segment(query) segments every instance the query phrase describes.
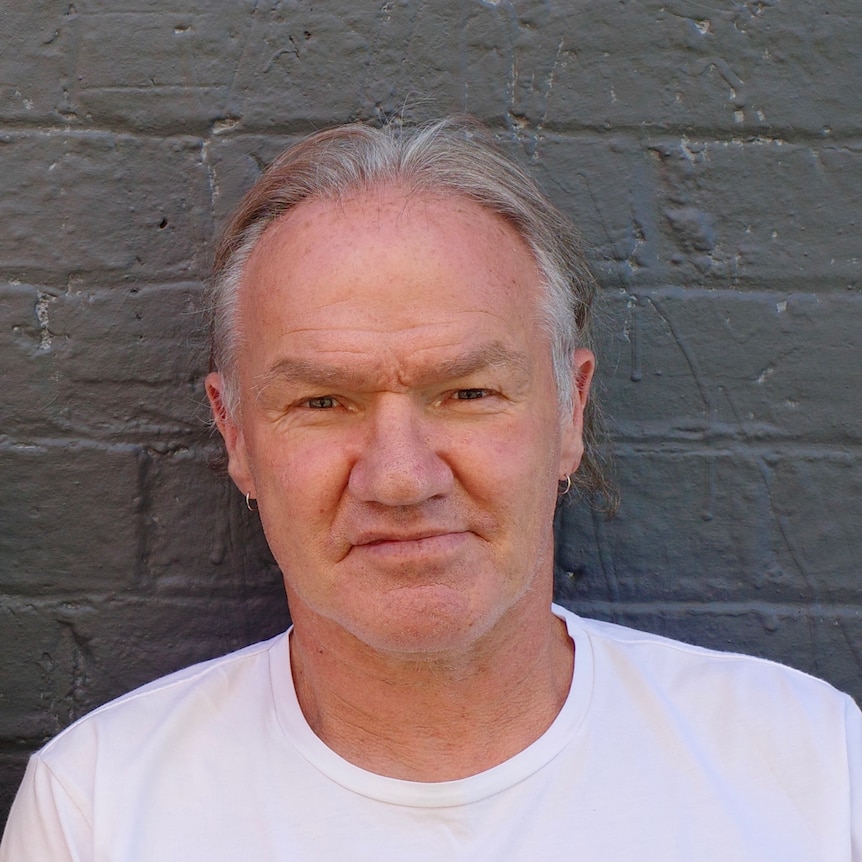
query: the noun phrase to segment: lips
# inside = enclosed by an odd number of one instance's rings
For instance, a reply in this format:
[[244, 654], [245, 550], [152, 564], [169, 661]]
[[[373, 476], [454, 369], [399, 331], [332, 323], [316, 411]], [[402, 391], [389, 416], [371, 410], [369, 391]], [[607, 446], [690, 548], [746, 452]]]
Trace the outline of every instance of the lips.
[[443, 558], [456, 553], [470, 535], [468, 531], [435, 529], [409, 532], [385, 531], [364, 533], [353, 542], [351, 553], [355, 552], [381, 560], [387, 559], [400, 560], [419, 557], [426, 558], [438, 557]]
[[433, 539], [455, 534], [462, 533], [458, 530], [430, 529], [429, 530], [405, 532], [390, 531], [370, 532], [361, 534], [351, 543], [355, 546], [362, 546], [377, 545], [387, 543], [399, 543], [418, 542], [428, 539]]

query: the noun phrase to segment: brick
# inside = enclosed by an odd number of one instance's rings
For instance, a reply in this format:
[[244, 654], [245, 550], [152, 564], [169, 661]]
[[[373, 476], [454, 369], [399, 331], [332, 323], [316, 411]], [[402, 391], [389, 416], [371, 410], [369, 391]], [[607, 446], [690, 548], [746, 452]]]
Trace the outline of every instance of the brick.
[[862, 465], [854, 449], [827, 459], [812, 457], [765, 458], [761, 470], [769, 492], [773, 516], [780, 530], [780, 538], [785, 550], [786, 566], [804, 574], [809, 593], [816, 601], [842, 603], [862, 609], [862, 585], [859, 578], [859, 537], [858, 502], [862, 497]]
[[9, 133], [0, 140], [5, 169], [0, 176], [0, 253], [5, 271], [22, 280], [65, 285], [69, 273], [105, 271], [131, 278], [169, 276], [172, 280], [204, 273], [211, 230], [209, 211], [209, 180], [202, 160], [200, 142], [193, 139], [152, 140], [103, 134], [69, 134]]
[[[652, 227], [655, 222], [655, 189], [653, 161], [638, 143], [623, 135], [604, 138], [583, 134], [568, 135], [543, 133], [537, 142], [532, 158], [526, 158], [522, 148], [520, 153], [503, 139], [500, 143], [529, 167], [538, 183], [558, 207], [568, 214], [583, 237], [586, 252], [597, 272], [609, 261], [623, 261], [632, 270], [646, 269], [650, 278], [659, 279], [659, 271], [656, 265], [658, 231]], [[615, 287], [620, 283], [609, 277], [605, 281]]]
[[[567, 508], [562, 514], [557, 550], [558, 565], [576, 575], [570, 589], [573, 598], [597, 599], [610, 602], [705, 602], [761, 598], [765, 601], [804, 597], [805, 581], [779, 567], [771, 546], [772, 529], [766, 491], [759, 486], [757, 468], [751, 459], [683, 453], [617, 453], [622, 506], [614, 522], [606, 523], [577, 508]], [[760, 575], [764, 588], [759, 591], [753, 582]]]
[[160, 133], [180, 129], [201, 134], [225, 116], [227, 102], [235, 80], [236, 68], [245, 50], [254, 3], [239, 2], [208, 9], [186, 2], [172, 3], [168, 9], [164, 3], [136, 3], [125, 9], [115, 3], [92, 2], [83, 5], [73, 24], [77, 47], [73, 100], [81, 117], [94, 124]]
[[120, 590], [135, 582], [139, 551], [137, 522], [138, 466], [134, 451], [103, 449], [72, 443], [54, 446], [7, 445], [0, 449], [0, 524], [0, 590], [30, 595], [86, 595], [88, 591]]
[[824, 513], [835, 508], [828, 500], [858, 500], [862, 475], [856, 458], [839, 454], [832, 457], [801, 455], [790, 451], [780, 455], [741, 449], [716, 452], [686, 449], [658, 451], [643, 445], [619, 450], [617, 467], [622, 503], [617, 519], [606, 523], [579, 507], [567, 507], [561, 512], [557, 542], [558, 568], [574, 573], [565, 590], [574, 599], [647, 603], [772, 602], [807, 607], [828, 601], [862, 608], [862, 592], [858, 580], [858, 526], [852, 516], [831, 519]]
[[28, 748], [27, 750], [0, 751], [0, 834], [5, 827], [8, 812], [25, 771], [30, 752]]
[[265, 167], [269, 164], [285, 149], [298, 140], [299, 136], [285, 134], [251, 135], [236, 133], [215, 136], [207, 145], [206, 157], [213, 184], [213, 210], [216, 233], [223, 228], [242, 196], [257, 180]]
[[747, 281], [779, 283], [807, 290], [812, 278], [831, 286], [858, 288], [859, 270], [857, 238], [859, 215], [859, 178], [862, 150], [858, 147], [788, 145], [780, 140], [768, 139], [748, 141], [652, 143], [657, 159], [657, 223], [660, 227], [659, 259], [671, 269], [665, 277], [681, 283], [706, 277], [732, 283]]
[[199, 283], [141, 287], [133, 283], [106, 290], [88, 287], [85, 279], [76, 279], [64, 293], [31, 285], [0, 285], [0, 325], [12, 332], [14, 338], [0, 344], [0, 371], [9, 397], [0, 405], [0, 428], [25, 440], [54, 435], [84, 435], [146, 443], [154, 436], [186, 442], [205, 437], [205, 412], [202, 380], [208, 363]]
[[49, 319], [52, 330], [52, 349], [56, 349], [61, 386], [72, 394], [61, 399], [70, 423], [94, 434], [123, 431], [135, 438], [151, 439], [155, 435], [203, 437], [205, 412], [202, 380], [209, 360], [198, 283], [147, 287], [125, 286], [107, 291], [74, 289], [49, 304]]
[[756, 293], [670, 289], [639, 294], [611, 293], [603, 304], [599, 377], [607, 392], [599, 392], [616, 437], [633, 441], [639, 439], [781, 441], [839, 446], [862, 443], [862, 407], [854, 394], [862, 389], [857, 332], [862, 324], [862, 302], [856, 292], [826, 294]]
[[173, 671], [229, 652], [281, 632], [290, 623], [283, 595], [272, 601], [270, 596], [253, 595], [239, 598], [214, 596], [206, 599], [173, 600], [147, 597], [113, 601], [97, 608], [89, 629], [88, 645], [92, 655], [93, 674], [85, 695], [88, 709], [134, 687]]
[[862, 151], [857, 146], [839, 147], [830, 144], [794, 145], [775, 138], [740, 138], [729, 141], [653, 138], [647, 141], [618, 133], [605, 139], [582, 135], [546, 134], [537, 141], [535, 168], [537, 179], [582, 230], [605, 283], [612, 287], [650, 287], [666, 284], [755, 287], [779, 287], [800, 292], [842, 289], [858, 290], [860, 271], [855, 238], [859, 216], [858, 178]]
[[527, 154], [532, 155], [536, 132], [542, 128], [555, 106], [559, 76], [566, 76], [570, 60], [578, 49], [574, 47], [575, 29], [573, 20], [579, 17], [560, 7], [531, 0], [515, 5], [485, 3], [472, 5], [462, 24], [465, 61], [464, 91], [473, 112], [496, 123], [502, 117], [508, 130], [523, 143]]
[[[406, 103], [421, 102], [424, 93], [435, 93], [435, 113], [460, 107], [461, 86], [451, 64], [451, 23], [462, 18], [457, 4], [449, 0], [445, 4], [395, 3], [372, 9], [354, 5], [333, 12], [304, 4], [288, 10], [277, 6], [260, 10], [252, 19], [228, 107], [228, 114], [241, 118], [244, 127], [251, 130], [296, 128], [301, 121], [305, 129], [339, 120], [401, 111]], [[390, 75], [389, 70], [399, 68], [397, 76]]]
[[14, 432], [16, 426], [28, 425], [46, 430], [45, 411], [57, 395], [53, 378], [54, 362], [46, 349], [48, 333], [43, 331], [39, 316], [48, 300], [36, 287], [17, 284], [0, 284], [0, 384], [5, 395], [0, 401], [0, 433], [8, 435]]
[[[198, 131], [239, 122], [248, 129], [286, 128], [299, 122], [318, 124], [353, 115], [358, 97], [363, 116], [374, 116], [391, 93], [393, 108], [400, 108], [404, 97], [377, 70], [397, 64], [403, 42], [412, 42], [411, 74], [405, 80], [410, 93], [425, 92], [438, 85], [441, 77], [451, 77], [447, 62], [433, 74], [438, 58], [446, 56], [449, 43], [447, 17], [424, 5], [400, 4], [389, 12], [359, 8], [341, 9], [335, 14], [299, 4], [291, 6], [245, 2], [206, 11], [183, 4], [167, 10], [160, 4], [138, 4], [131, 10], [117, 10], [115, 4], [92, 3], [78, 19], [80, 48], [76, 69], [78, 80], [76, 94], [82, 114], [94, 122], [152, 131], [182, 129]], [[413, 40], [418, 18], [428, 22], [418, 25], [425, 39]]]
[[[34, 740], [34, 748], [61, 730], [73, 717], [66, 709], [59, 715], [54, 705], [69, 695], [74, 674], [73, 643], [66, 630], [54, 624], [50, 616], [30, 603], [24, 605], [3, 595], [0, 599], [0, 677], [3, 681], [2, 692], [3, 707], [0, 711], [0, 739]], [[68, 668], [68, 674], [57, 672], [57, 658]]]
[[2, 11], [3, 33], [3, 48], [0, 52], [0, 123], [53, 123], [67, 118], [70, 112], [67, 96], [69, 81], [69, 43], [66, 30], [68, 3], [55, 0], [34, 0], [26, 3], [5, 3]]
[[704, 129], [748, 133], [799, 131], [814, 135], [859, 134], [860, 94], [839, 82], [858, 79], [861, 70], [857, 46], [861, 29], [853, 0], [807, 3], [804, 11], [778, 3], [738, 4], [721, 9], [686, 0], [650, 3], [581, 3], [576, 14], [564, 4], [548, 10], [543, 3], [518, 4], [517, 11], [504, 4], [478, 4], [465, 24], [468, 73], [465, 85], [474, 111], [487, 117], [509, 116], [525, 137], [545, 129], [576, 128], [608, 129]]
[[696, 3], [583, 4], [577, 15], [567, 6], [552, 8], [535, 0], [514, 7], [493, 3], [466, 5], [450, 0], [444, 3], [398, 2], [374, 10], [354, 7], [325, 12], [304, 4], [263, 6], [249, 2], [203, 11], [182, 3], [165, 6], [146, 2], [125, 10], [103, 2], [86, 3], [64, 26], [77, 48], [73, 95], [83, 119], [150, 130], [201, 127], [226, 118], [254, 131], [402, 111], [406, 105], [415, 118], [465, 107], [485, 118], [505, 117], [510, 128], [527, 138], [547, 125], [602, 129], [611, 127], [718, 128], [760, 132], [791, 128], [824, 135], [859, 132], [859, 96], [838, 86], [821, 88], [811, 83], [853, 79], [859, 73], [857, 16], [850, 2], [808, 4], [803, 26], [795, 12], [777, 3], [709, 11]]
[[272, 605], [259, 598], [245, 600], [214, 598], [207, 601], [170, 601], [148, 598], [93, 597], [59, 602], [50, 600], [21, 603], [5, 598], [0, 603], [0, 675], [4, 680], [4, 708], [0, 713], [0, 737], [42, 740], [104, 702], [169, 672], [228, 652], [281, 631], [289, 622], [283, 601]]
[[147, 569], [150, 583], [160, 596], [259, 598], [275, 606], [285, 602], [281, 574], [266, 544], [257, 514], [248, 511], [244, 500], [230, 479], [214, 475], [208, 464], [207, 454], [212, 458], [215, 447], [208, 452], [185, 450], [153, 455], [147, 473], [148, 502], [147, 513]]

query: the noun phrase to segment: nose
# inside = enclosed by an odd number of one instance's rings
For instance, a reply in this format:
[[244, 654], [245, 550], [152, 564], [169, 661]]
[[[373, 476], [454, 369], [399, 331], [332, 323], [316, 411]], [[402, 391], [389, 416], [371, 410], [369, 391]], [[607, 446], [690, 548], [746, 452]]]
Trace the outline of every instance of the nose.
[[449, 492], [454, 481], [451, 469], [435, 448], [429, 426], [430, 420], [422, 415], [421, 405], [413, 404], [408, 394], [391, 393], [380, 397], [378, 402], [368, 413], [360, 450], [352, 466], [348, 483], [351, 493], [359, 500], [391, 506], [413, 506]]

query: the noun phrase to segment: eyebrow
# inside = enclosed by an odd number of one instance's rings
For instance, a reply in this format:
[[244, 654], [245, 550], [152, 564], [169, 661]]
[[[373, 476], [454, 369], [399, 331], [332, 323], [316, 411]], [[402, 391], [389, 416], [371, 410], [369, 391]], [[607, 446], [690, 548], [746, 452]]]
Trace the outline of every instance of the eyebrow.
[[[328, 364], [309, 359], [294, 357], [286, 357], [279, 360], [266, 372], [259, 377], [255, 388], [258, 399], [272, 383], [302, 384], [318, 386], [343, 386], [349, 388], [360, 388], [367, 380], [367, 375], [349, 366]], [[486, 368], [509, 368], [522, 377], [529, 376], [531, 362], [526, 354], [513, 350], [498, 340], [451, 358], [430, 365], [424, 372], [420, 371], [419, 378], [426, 376], [441, 380], [462, 378]]]

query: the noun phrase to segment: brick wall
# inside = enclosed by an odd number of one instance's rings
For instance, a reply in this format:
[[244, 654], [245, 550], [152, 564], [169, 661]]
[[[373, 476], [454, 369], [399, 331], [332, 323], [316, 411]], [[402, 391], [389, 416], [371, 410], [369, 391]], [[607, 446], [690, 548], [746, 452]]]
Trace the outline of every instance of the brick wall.
[[573, 507], [560, 513], [557, 582], [560, 599], [582, 611], [697, 642], [770, 656], [820, 675], [862, 699], [862, 457], [862, 381], [859, 217], [862, 205], [862, 23], [857, 0], [690, 2], [683, 0], [400, 0], [318, 3], [251, 0], [0, 0], [0, 804], [2, 818], [30, 750], [94, 705], [158, 675], [273, 633], [287, 621], [278, 573], [238, 493], [206, 468], [214, 449], [205, 424], [201, 381], [206, 367], [198, 302], [216, 228], [264, 163], [295, 136], [323, 124], [406, 111], [414, 120], [465, 109], [489, 122], [585, 231], [604, 290], [601, 392], [615, 440], [623, 506], [615, 523]]

